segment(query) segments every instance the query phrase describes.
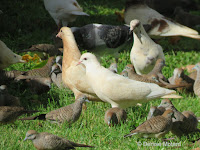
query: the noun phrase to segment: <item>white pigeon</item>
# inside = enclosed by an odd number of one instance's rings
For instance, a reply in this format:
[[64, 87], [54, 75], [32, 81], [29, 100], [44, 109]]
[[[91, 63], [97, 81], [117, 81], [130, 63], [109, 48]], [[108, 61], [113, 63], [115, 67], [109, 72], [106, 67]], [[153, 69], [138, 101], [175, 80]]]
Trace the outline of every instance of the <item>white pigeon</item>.
[[24, 59], [23, 61], [21, 56], [16, 54], [9, 49], [4, 42], [0, 40], [0, 69], [3, 69], [8, 67], [13, 64], [18, 63], [24, 63], [26, 62]]
[[154, 67], [157, 60], [157, 59], [161, 58], [161, 59], [165, 60], [165, 58], [163, 52], [162, 47], [154, 42], [148, 35], [144, 29], [142, 24], [141, 24], [139, 20], [135, 19], [130, 22], [130, 30], [132, 30], [133, 31], [134, 41], [131, 51], [130, 56], [131, 61], [134, 66], [135, 69], [137, 74], [146, 74], [150, 72]]
[[90, 53], [84, 53], [81, 57], [77, 65], [80, 64], [84, 64], [86, 68], [86, 78], [89, 85], [91, 86], [95, 93], [102, 101], [110, 103], [112, 107], [116, 107], [125, 108], [130, 107], [142, 102], [147, 102], [153, 99], [160, 98], [172, 97], [175, 98], [180, 98], [180, 96], [174, 95], [170, 95], [176, 93], [176, 91], [172, 90], [170, 90], [160, 87], [156, 84], [150, 83], [141, 82], [129, 79], [117, 74], [116, 74], [100, 65], [100, 64], [97, 59], [96, 56]]
[[126, 8], [124, 16], [125, 22], [127, 24], [129, 24], [133, 19], [137, 19], [141, 21], [142, 24], [147, 24], [151, 25], [151, 29], [149, 30], [148, 34], [153, 37], [166, 36], [183, 36], [192, 38], [196, 39], [200, 39], [200, 36], [196, 30], [189, 28], [180, 24], [176, 22], [171, 19], [167, 18], [156, 11], [147, 6], [144, 2], [144, 0], [128, 0], [126, 4]]
[[82, 8], [81, 8], [76, 0], [44, 0], [44, 4], [46, 9], [54, 20], [58, 26], [61, 26], [61, 22], [63, 26], [67, 26], [69, 22], [71, 22], [75, 21], [77, 16], [83, 15], [90, 16], [87, 13], [83, 12]]

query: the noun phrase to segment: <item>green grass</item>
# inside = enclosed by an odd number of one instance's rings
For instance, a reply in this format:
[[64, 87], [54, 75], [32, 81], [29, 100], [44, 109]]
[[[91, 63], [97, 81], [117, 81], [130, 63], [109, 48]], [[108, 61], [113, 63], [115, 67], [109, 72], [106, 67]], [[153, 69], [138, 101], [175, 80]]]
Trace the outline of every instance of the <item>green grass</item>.
[[[145, 139], [134, 136], [131, 138], [124, 138], [122, 137], [135, 127], [145, 121], [150, 106], [157, 105], [162, 101], [159, 99], [144, 104], [140, 107], [136, 106], [131, 108], [127, 108], [128, 118], [125, 124], [124, 124], [110, 128], [104, 123], [104, 114], [107, 109], [110, 108], [110, 104], [104, 103], [96, 103], [92, 102], [87, 104], [87, 110], [83, 110], [82, 114], [79, 120], [70, 126], [66, 124], [58, 125], [43, 121], [17, 121], [13, 124], [11, 124], [0, 126], [0, 150], [11, 150], [34, 149], [33, 144], [29, 141], [23, 142], [26, 132], [31, 129], [37, 130], [39, 132], [49, 132], [76, 142], [94, 145], [96, 149], [114, 150], [125, 149], [176, 149], [173, 147], [155, 146], [137, 146], [137, 142], [159, 143], [163, 141], [159, 139]], [[56, 29], [56, 26], [53, 20], [44, 8], [42, 0], [37, 0], [30, 2], [26, 0], [14, 1], [1, 0], [0, 9], [5, 13], [0, 16], [1, 22], [0, 27], [1, 31], [0, 35], [0, 39], [6, 43], [8, 47], [16, 52], [29, 47], [34, 44], [45, 43], [53, 43], [52, 38], [53, 33]], [[10, 94], [20, 97], [23, 106], [28, 109], [32, 109], [41, 111], [37, 114], [48, 112], [74, 102], [74, 95], [70, 90], [64, 89], [59, 89], [53, 85], [52, 89], [48, 92], [41, 95], [32, 95], [28, 89], [24, 89], [21, 84], [11, 83], [13, 84], [8, 85]], [[167, 66], [163, 70], [164, 75], [167, 77], [171, 76], [174, 68], [183, 66], [189, 64], [194, 64], [200, 61], [199, 53], [200, 43], [199, 41], [187, 38], [183, 38], [177, 45], [171, 45], [166, 38], [160, 41], [165, 53]], [[108, 1], [104, 0], [99, 1], [89, 0], [79, 1], [80, 5], [84, 8], [84, 11], [91, 15], [88, 17], [81, 17], [77, 18], [76, 22], [70, 24], [70, 26], [82, 26], [91, 23], [118, 24], [124, 24], [117, 21], [117, 17], [113, 13], [122, 9], [124, 5], [124, 0], [117, 1], [113, 0]], [[184, 97], [181, 99], [172, 100], [174, 104], [179, 111], [189, 110], [194, 112], [198, 116], [200, 116], [200, 111], [199, 98], [193, 94], [179, 93]], [[121, 52], [117, 70], [122, 71], [124, 66], [128, 63], [130, 63], [129, 53], [131, 48], [127, 47], [125, 52]], [[181, 149], [192, 149], [193, 147], [187, 145], [191, 143], [190, 141], [199, 137], [200, 135], [196, 134], [187, 139], [187, 137], [177, 138], [171, 142], [176, 143], [181, 142]], [[6, 69], [11, 70], [15, 69], [20, 70], [29, 70], [38, 65], [36, 62], [31, 62], [24, 64], [15, 64]], [[107, 67], [114, 59], [110, 56], [105, 56], [101, 61], [103, 65]], [[166, 137], [175, 137], [170, 132]], [[197, 10], [196, 14], [200, 14]]]

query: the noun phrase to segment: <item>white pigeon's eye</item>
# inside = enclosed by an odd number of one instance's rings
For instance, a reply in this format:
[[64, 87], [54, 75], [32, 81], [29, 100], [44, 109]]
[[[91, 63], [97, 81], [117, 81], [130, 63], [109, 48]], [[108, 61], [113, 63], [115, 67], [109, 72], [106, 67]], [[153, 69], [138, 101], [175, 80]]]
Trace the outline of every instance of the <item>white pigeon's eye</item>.
[[87, 58], [84, 58], [84, 60], [87, 60]]

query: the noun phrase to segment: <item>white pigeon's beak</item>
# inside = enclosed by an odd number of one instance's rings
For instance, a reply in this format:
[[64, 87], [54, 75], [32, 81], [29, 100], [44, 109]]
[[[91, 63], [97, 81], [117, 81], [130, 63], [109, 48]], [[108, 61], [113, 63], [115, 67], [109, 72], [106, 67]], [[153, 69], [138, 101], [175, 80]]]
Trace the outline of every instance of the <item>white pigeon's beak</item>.
[[83, 61], [79, 61], [76, 65], [76, 66], [81, 64], [82, 62]]
[[117, 68], [114, 69], [115, 73], [117, 73], [118, 72]]
[[23, 141], [26, 141], [27, 139], [27, 137], [25, 137]]

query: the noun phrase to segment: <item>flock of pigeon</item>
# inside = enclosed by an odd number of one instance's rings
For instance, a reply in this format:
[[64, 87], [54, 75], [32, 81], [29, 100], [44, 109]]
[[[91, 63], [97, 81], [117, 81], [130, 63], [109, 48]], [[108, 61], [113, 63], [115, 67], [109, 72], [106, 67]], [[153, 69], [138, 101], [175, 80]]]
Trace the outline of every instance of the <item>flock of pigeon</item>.
[[[168, 98], [183, 98], [176, 94], [175, 88], [180, 91], [194, 92], [200, 98], [200, 62], [193, 66], [196, 70], [189, 75], [184, 74], [184, 68], [175, 68], [172, 78], [167, 79], [162, 73], [162, 69], [165, 65], [165, 58], [162, 47], [151, 39], [154, 37], [177, 36], [183, 36], [200, 40], [200, 36], [197, 31], [169, 19], [145, 4], [144, 0], [127, 0], [124, 15], [124, 20], [128, 25], [115, 26], [111, 25], [95, 24], [89, 24], [82, 27], [60, 27], [67, 26], [69, 22], [75, 21], [77, 16], [84, 15], [88, 16], [75, 0], [44, 0], [45, 7], [58, 26], [60, 32], [55, 36], [62, 39], [62, 43], [57, 45], [44, 44], [34, 45], [28, 50], [33, 51], [41, 50], [45, 52], [49, 52], [50, 56], [46, 64], [42, 68], [25, 71], [14, 70], [10, 71], [5, 71], [4, 69], [15, 63], [26, 63], [22, 56], [15, 54], [6, 46], [4, 42], [0, 41], [0, 124], [6, 124], [14, 122], [16, 120], [48, 120], [52, 122], [60, 124], [65, 122], [72, 123], [78, 120], [81, 114], [83, 103], [89, 101], [103, 101], [111, 104], [112, 108], [106, 111], [105, 116], [105, 123], [111, 126], [115, 124], [123, 123], [126, 121], [127, 115], [124, 108], [130, 107], [159, 98], [164, 98], [158, 107], [151, 107], [146, 121], [123, 137], [128, 137], [136, 134], [140, 137], [149, 138], [153, 137], [158, 138], [162, 137], [170, 131], [178, 137], [200, 131], [197, 127], [200, 118], [190, 111], [179, 112]], [[61, 88], [68, 88], [73, 91], [75, 98], [75, 102], [69, 105], [49, 112], [45, 114], [18, 119], [22, 114], [39, 112], [34, 110], [27, 110], [20, 106], [20, 99], [10, 94], [7, 89], [11, 81], [23, 83], [27, 89], [29, 87], [32, 93], [37, 94], [48, 92], [52, 83]], [[36, 149], [60, 149], [73, 149], [76, 147], [94, 147], [88, 145], [80, 144], [64, 139], [52, 134], [43, 132], [38, 134], [35, 130], [31, 130], [26, 133], [25, 140], [32, 140]], [[97, 57], [107, 54], [113, 54], [117, 59], [119, 52], [129, 43], [133, 43], [130, 55], [131, 64], [127, 64], [122, 72], [118, 75], [117, 63], [112, 63], [109, 68], [102, 67]], [[95, 54], [89, 53], [81, 54], [80, 49], [86, 49]]]

